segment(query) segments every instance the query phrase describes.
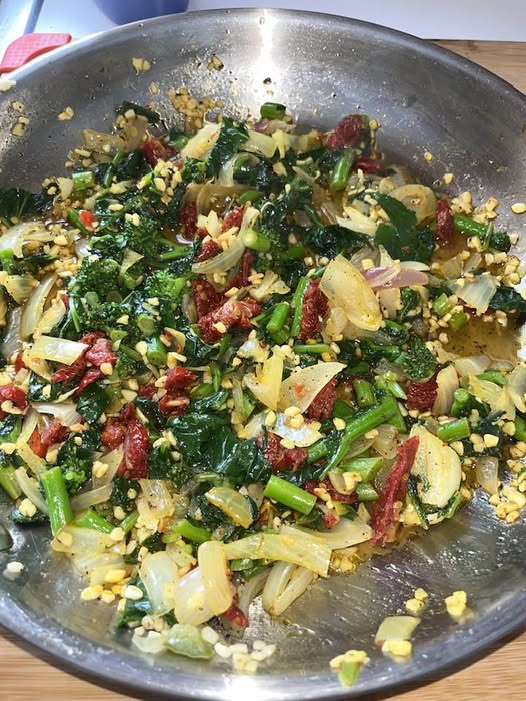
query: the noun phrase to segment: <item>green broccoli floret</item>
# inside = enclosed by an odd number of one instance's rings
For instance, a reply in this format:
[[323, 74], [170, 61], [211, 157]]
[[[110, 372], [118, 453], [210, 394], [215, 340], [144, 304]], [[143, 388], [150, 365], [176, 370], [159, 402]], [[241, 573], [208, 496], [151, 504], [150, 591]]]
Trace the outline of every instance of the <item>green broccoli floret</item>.
[[94, 292], [98, 295], [99, 299], [104, 300], [108, 294], [118, 288], [119, 264], [114, 260], [110, 258], [95, 258], [88, 256], [83, 259], [79, 270], [71, 285], [70, 290], [79, 297], [85, 296], [89, 292]]
[[79, 446], [75, 441], [75, 435], [71, 434], [59, 450], [57, 457], [57, 464], [62, 470], [67, 489], [70, 494], [76, 494], [79, 490], [88, 480], [91, 477], [93, 456], [96, 449], [98, 448], [100, 440], [100, 433], [98, 428], [91, 428], [82, 434], [82, 442]]
[[132, 221], [126, 221], [124, 228], [124, 234], [128, 248], [138, 253], [143, 255], [148, 259], [155, 260], [163, 243], [160, 228], [156, 221], [143, 215], [138, 226], [134, 225]]
[[180, 277], [166, 270], [159, 270], [147, 278], [145, 285], [145, 293], [148, 298], [155, 297], [165, 297], [174, 300], [178, 299], [181, 293], [184, 289], [186, 285], [186, 277]]
[[206, 178], [206, 162], [193, 158], [187, 158], [180, 172], [183, 182], [203, 183]]
[[149, 479], [162, 479], [171, 480], [177, 489], [190, 479], [191, 474], [188, 468], [180, 461], [176, 462], [173, 457], [170, 447], [166, 442], [161, 445], [154, 447], [149, 455], [148, 462], [148, 473]]
[[122, 255], [122, 251], [126, 245], [126, 240], [123, 234], [119, 233], [109, 233], [102, 236], [95, 236], [91, 238], [89, 244], [91, 249], [102, 257], [107, 258], [120, 259]]
[[108, 334], [115, 329], [117, 320], [125, 313], [122, 306], [114, 302], [105, 302], [90, 309], [89, 314], [82, 319], [84, 330], [100, 330]]
[[423, 340], [414, 334], [410, 336], [408, 350], [401, 353], [396, 362], [397, 364], [401, 366], [407, 376], [412, 380], [425, 380], [432, 376], [437, 366], [437, 362], [434, 356], [427, 348]]

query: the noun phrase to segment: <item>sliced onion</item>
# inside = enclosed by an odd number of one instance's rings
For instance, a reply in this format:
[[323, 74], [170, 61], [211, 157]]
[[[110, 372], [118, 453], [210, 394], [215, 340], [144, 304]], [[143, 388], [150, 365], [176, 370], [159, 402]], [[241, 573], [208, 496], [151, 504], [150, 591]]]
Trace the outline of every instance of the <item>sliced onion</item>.
[[389, 616], [384, 619], [377, 630], [375, 637], [375, 644], [381, 646], [387, 640], [410, 640], [415, 629], [420, 622], [419, 618], [412, 616]]
[[289, 133], [294, 130], [295, 126], [296, 125], [276, 119], [270, 120], [262, 119], [253, 126], [256, 132], [267, 134], [273, 134], [278, 130], [282, 130], [287, 133]]
[[37, 476], [46, 471], [47, 467], [46, 462], [35, 454], [27, 444], [20, 444], [16, 446], [18, 455], [30, 469]]
[[134, 632], [131, 642], [133, 646], [137, 648], [141, 652], [147, 655], [157, 656], [167, 652], [166, 640], [165, 637], [156, 631], [150, 631], [145, 635], [140, 635]]
[[119, 271], [120, 275], [124, 275], [128, 269], [132, 267], [135, 263], [144, 258], [144, 255], [138, 253], [132, 250], [125, 248], [123, 254], [123, 258], [120, 267]]
[[296, 528], [293, 534], [275, 534], [259, 533], [229, 543], [224, 546], [227, 559], [247, 558], [252, 559], [266, 559], [289, 562], [294, 564], [301, 565], [323, 576], [327, 576], [330, 561], [331, 549], [317, 534], [313, 536]]
[[157, 529], [159, 522], [163, 519], [172, 516], [174, 512], [174, 501], [165, 481], [161, 480], [148, 480], [142, 479], [138, 481], [142, 490], [137, 500], [137, 507], [142, 523], [151, 530]]
[[86, 344], [61, 338], [57, 338], [45, 335], [41, 335], [35, 341], [29, 352], [30, 357], [42, 360], [49, 360], [69, 365], [76, 361], [89, 346]]
[[269, 574], [268, 570], [266, 570], [253, 577], [238, 587], [238, 592], [239, 596], [238, 607], [247, 615], [248, 615], [251, 602], [260, 594], [264, 587], [267, 578]]
[[283, 358], [276, 354], [274, 354], [263, 363], [257, 365], [255, 374], [250, 374], [245, 377], [244, 382], [245, 386], [254, 394], [255, 398], [268, 408], [272, 410], [276, 410], [283, 394], [283, 385], [281, 381], [283, 373]]
[[67, 312], [66, 307], [61, 298], [57, 301], [53, 302], [49, 308], [44, 312], [38, 324], [37, 328], [39, 333], [47, 334], [63, 319]]
[[489, 273], [483, 273], [480, 275], [476, 276], [474, 280], [468, 280], [464, 278], [460, 281], [453, 281], [449, 284], [452, 291], [470, 307], [474, 309], [478, 314], [482, 314], [486, 312], [495, 293], [497, 288], [497, 283], [494, 277]]
[[20, 330], [19, 332], [21, 313], [22, 311], [20, 307], [14, 307], [9, 314], [6, 331], [2, 343], [2, 354], [5, 360], [9, 361], [13, 354], [19, 350], [21, 345]]
[[402, 202], [405, 206], [416, 214], [417, 224], [427, 219], [434, 217], [436, 212], [436, 196], [431, 188], [417, 184], [407, 184], [390, 191], [390, 196]]
[[274, 565], [268, 577], [263, 590], [262, 600], [264, 609], [271, 615], [278, 616], [282, 614], [297, 598], [303, 594], [315, 578], [315, 574], [306, 568], [288, 563], [280, 562]]
[[0, 236], [0, 251], [11, 250], [16, 258], [23, 258], [23, 245], [29, 241], [35, 241], [47, 242], [53, 239], [52, 235], [47, 231], [41, 222], [24, 222], [16, 225], [7, 230], [4, 234]]
[[227, 187], [233, 187], [235, 183], [234, 182], [234, 164], [236, 160], [237, 156], [234, 156], [221, 166], [216, 182], [222, 186]]
[[237, 355], [242, 358], [252, 359], [253, 361], [261, 363], [268, 359], [269, 353], [268, 345], [262, 345], [261, 341], [257, 338], [248, 338], [240, 347], [237, 351]]
[[93, 481], [94, 486], [103, 486], [111, 483], [118, 469], [122, 462], [123, 456], [123, 446], [119, 446], [98, 459], [98, 461], [108, 465], [108, 468], [102, 477], [98, 478], [94, 476]]
[[253, 522], [254, 518], [248, 500], [236, 490], [230, 487], [214, 487], [204, 494], [208, 501], [222, 511], [237, 525], [247, 528]]
[[382, 424], [376, 428], [377, 434], [378, 434], [374, 439], [372, 446], [379, 455], [385, 459], [390, 460], [395, 459], [397, 452], [397, 445], [398, 429], [390, 424]]
[[214, 123], [210, 123], [204, 125], [187, 143], [181, 152], [181, 157], [184, 159], [191, 157], [192, 158], [204, 159], [212, 149], [220, 133], [220, 125]]
[[33, 402], [32, 406], [39, 414], [50, 414], [56, 418], [63, 426], [70, 427], [81, 422], [83, 418], [77, 413], [76, 404], [72, 402], [64, 401], [62, 402]]
[[480, 355], [478, 356], [472, 356], [456, 359], [453, 362], [455, 368], [458, 374], [461, 378], [470, 375], [476, 375], [484, 373], [491, 366], [491, 359], [485, 355]]
[[302, 413], [309, 407], [311, 403], [328, 382], [346, 367], [344, 364], [336, 362], [321, 362], [314, 365], [299, 369], [295, 371], [285, 380], [281, 384], [278, 407], [282, 412], [289, 407], [298, 407]]
[[287, 423], [289, 419], [282, 413], [278, 413], [275, 422], [272, 427], [272, 432], [283, 438], [287, 438], [293, 442], [296, 447], [307, 447], [312, 445], [322, 438], [323, 436], [311, 423], [305, 422], [298, 428], [293, 428]]
[[517, 409], [522, 412], [526, 412], [526, 404], [525, 400], [526, 394], [526, 367], [523, 365], [517, 365], [508, 378], [507, 388], [511, 399]]
[[344, 217], [336, 216], [337, 225], [349, 229], [354, 232], [359, 233], [373, 237], [375, 234], [378, 226], [377, 222], [354, 207], [345, 207], [344, 210], [346, 216]]
[[111, 495], [113, 488], [113, 484], [108, 484], [79, 494], [71, 498], [71, 506], [74, 512], [78, 513], [87, 509], [95, 505], [107, 502]]
[[262, 432], [265, 420], [265, 412], [260, 412], [252, 417], [248, 423], [238, 432], [238, 437], [247, 440], [253, 439], [257, 438], [260, 434]]
[[23, 340], [27, 340], [39, 325], [46, 300], [57, 279], [57, 274], [49, 274], [43, 279], [32, 293], [30, 298], [23, 308], [20, 323], [20, 335]]
[[432, 413], [436, 416], [441, 416], [448, 415], [452, 405], [454, 392], [459, 386], [459, 382], [457, 372], [453, 363], [439, 371], [436, 378], [437, 386], [437, 396], [432, 409]]
[[[108, 534], [88, 528], [84, 528], [68, 525], [63, 528], [58, 536], [51, 542], [51, 546], [54, 551], [75, 554], [95, 554], [102, 553], [108, 548], [115, 545], [115, 543]], [[63, 543], [60, 537], [64, 534], [71, 537], [65, 538]]]
[[207, 601], [204, 583], [202, 577], [200, 568], [196, 567], [181, 578], [176, 582], [174, 590], [174, 615], [179, 623], [184, 624], [199, 625], [209, 620], [213, 615]]
[[152, 613], [157, 616], [165, 614], [173, 609], [175, 604], [175, 589], [178, 578], [178, 568], [175, 562], [165, 550], [153, 553], [149, 553], [143, 560], [139, 571], [140, 577], [145, 587], [152, 605]]
[[26, 497], [29, 498], [42, 513], [48, 514], [48, 508], [40, 490], [39, 482], [34, 478], [30, 477], [24, 467], [21, 467], [16, 469], [15, 473], [17, 481], [21, 490]]
[[267, 158], [272, 158], [277, 148], [277, 143], [272, 137], [264, 133], [252, 130], [248, 131], [249, 136], [248, 140], [243, 145], [243, 150], [260, 154]]
[[90, 578], [90, 585], [103, 584], [104, 580], [103, 572], [107, 573], [110, 569], [125, 569], [125, 567], [122, 555], [115, 553], [105, 553], [101, 554], [79, 554], [71, 557], [72, 564], [82, 577]]
[[[307, 533], [312, 537], [316, 537], [320, 539], [332, 550], [337, 550], [353, 546], [366, 541], [370, 539], [372, 535], [372, 529], [357, 516], [352, 519], [343, 518], [331, 529], [324, 531], [309, 531], [306, 529], [302, 529], [302, 533]], [[280, 532], [281, 534], [294, 536], [298, 529], [291, 526], [283, 526]]]
[[205, 596], [209, 607], [214, 615], [218, 615], [226, 611], [232, 605], [233, 597], [233, 588], [229, 580], [227, 562], [223, 544], [218, 541], [211, 540], [201, 544], [198, 549], [198, 562], [205, 591]]
[[419, 440], [419, 445], [411, 472], [418, 478], [418, 495], [423, 503], [440, 508], [444, 507], [460, 488], [462, 473], [460, 458], [454, 450], [422, 426], [414, 426], [411, 432], [411, 436], [417, 436]]
[[330, 305], [343, 309], [349, 321], [358, 328], [373, 331], [378, 330], [383, 320], [378, 300], [370, 287], [359, 270], [353, 266], [351, 262], [339, 254], [335, 259], [330, 262], [326, 268], [321, 279], [320, 286], [321, 291], [328, 297]]
[[30, 275], [9, 275], [4, 272], [0, 272], [0, 285], [3, 285], [11, 297], [19, 304], [23, 304], [28, 299], [37, 283], [37, 281]]
[[277, 274], [267, 269], [260, 284], [250, 290], [250, 296], [258, 302], [262, 301], [274, 294], [286, 294], [291, 290], [288, 286]]
[[120, 136], [99, 132], [88, 128], [83, 130], [82, 131], [82, 139], [87, 150], [106, 155], [109, 153], [114, 153], [124, 148], [125, 144], [124, 139]]
[[383, 267], [371, 268], [363, 272], [363, 274], [368, 283], [373, 290], [404, 287], [418, 285], [426, 285], [428, 282], [428, 276], [423, 272], [419, 270], [411, 268], [403, 268], [399, 265], [394, 265], [389, 268]]
[[364, 435], [351, 443], [345, 457], [346, 460], [351, 459], [349, 458], [360, 456], [372, 446], [374, 442], [375, 438], [366, 438]]
[[192, 272], [199, 274], [208, 274], [216, 272], [226, 272], [238, 264], [242, 257], [245, 250], [245, 247], [240, 238], [236, 237], [230, 247], [225, 251], [209, 259], [192, 265]]
[[476, 477], [480, 487], [490, 495], [496, 494], [498, 492], [499, 484], [498, 474], [499, 464], [498, 458], [489, 456], [481, 456], [476, 461]]
[[16, 441], [17, 445], [26, 445], [38, 424], [38, 413], [32, 408], [30, 408], [27, 413], [23, 421], [22, 428], [20, 433]]

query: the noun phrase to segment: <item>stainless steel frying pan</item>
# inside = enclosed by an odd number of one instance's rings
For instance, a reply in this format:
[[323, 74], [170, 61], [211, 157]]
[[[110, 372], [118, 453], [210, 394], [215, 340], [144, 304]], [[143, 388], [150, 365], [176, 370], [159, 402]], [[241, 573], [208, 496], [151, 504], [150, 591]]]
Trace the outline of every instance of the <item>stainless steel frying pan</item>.
[[[125, 98], [139, 102], [152, 100], [148, 87], [153, 80], [161, 86], [161, 103], [167, 107], [166, 88], [186, 85], [193, 94], [224, 99], [228, 110], [242, 117], [269, 98], [285, 103], [303, 123], [327, 127], [357, 108], [381, 120], [381, 143], [391, 158], [408, 163], [428, 184], [450, 171], [457, 177], [449, 193], [470, 189], [481, 202], [491, 195], [501, 199], [504, 214], [515, 200], [524, 200], [526, 152], [526, 99], [510, 86], [475, 65], [420, 40], [371, 25], [319, 14], [270, 10], [241, 10], [197, 13], [131, 25], [80, 41], [17, 72], [15, 90], [0, 95], [0, 186], [37, 187], [45, 175], [62, 173], [66, 151], [76, 145], [81, 127], [107, 128], [115, 105]], [[490, 645], [524, 626], [526, 619], [526, 523], [506, 525], [497, 520], [483, 495], [463, 510], [454, 522], [435, 527], [430, 535], [409, 543], [394, 554], [368, 562], [355, 574], [319, 582], [287, 612], [287, 621], [272, 621], [256, 607], [247, 636], [278, 642], [279, 655], [254, 678], [230, 673], [228, 663], [201, 664], [168, 655], [153, 662], [128, 649], [126, 636], [112, 633], [112, 610], [103, 604], [78, 604], [79, 580], [58, 557], [49, 555], [47, 532], [39, 529], [11, 530], [15, 541], [11, 552], [0, 554], [0, 572], [11, 558], [26, 563], [26, 573], [14, 582], [0, 576], [0, 622], [27, 640], [77, 668], [139, 692], [193, 699], [322, 699], [348, 696], [328, 668], [329, 658], [350, 648], [373, 650], [373, 635], [382, 617], [403, 611], [403, 603], [419, 585], [431, 593], [431, 603], [416, 633], [413, 660], [401, 665], [375, 654], [350, 695], [391, 690], [395, 685], [433, 678], [455, 664], [464, 663]], [[467, 591], [474, 617], [463, 625], [454, 624], [445, 611], [443, 598], [459, 588]], [[23, 102], [31, 121], [23, 140], [9, 135], [17, 114], [10, 105], [14, 99]], [[153, 63], [150, 72], [134, 74], [131, 57], [145, 57]], [[72, 122], [58, 122], [57, 115], [69, 104], [76, 112]], [[206, 66], [214, 53], [226, 64], [222, 71], [209, 71]], [[426, 149], [435, 155], [431, 164], [422, 159]], [[0, 504], [0, 519], [6, 524], [7, 508]], [[509, 221], [510, 230], [517, 230], [516, 221]]]

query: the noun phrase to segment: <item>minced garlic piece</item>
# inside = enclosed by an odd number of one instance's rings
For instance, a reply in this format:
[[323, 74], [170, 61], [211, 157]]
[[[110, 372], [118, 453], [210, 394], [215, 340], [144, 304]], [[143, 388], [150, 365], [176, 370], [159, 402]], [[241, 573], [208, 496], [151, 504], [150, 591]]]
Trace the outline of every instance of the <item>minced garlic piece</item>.
[[367, 663], [369, 659], [366, 652], [362, 650], [357, 650], [351, 649], [346, 652], [331, 659], [329, 664], [330, 664], [331, 669], [336, 670], [340, 669], [344, 663], [354, 663], [362, 665]]
[[453, 592], [451, 596], [446, 597], [445, 602], [448, 613], [454, 618], [457, 619], [461, 618], [465, 612], [467, 607], [467, 596], [466, 591], [461, 590]]
[[386, 640], [382, 646], [382, 653], [395, 659], [409, 659], [412, 654], [412, 642], [405, 640]]

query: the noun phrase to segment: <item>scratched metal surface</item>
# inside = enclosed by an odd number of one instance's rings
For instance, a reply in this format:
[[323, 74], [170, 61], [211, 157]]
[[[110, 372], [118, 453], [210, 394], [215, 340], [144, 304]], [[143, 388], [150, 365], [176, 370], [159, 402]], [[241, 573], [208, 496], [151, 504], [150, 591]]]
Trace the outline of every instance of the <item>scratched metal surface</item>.
[[[524, 199], [526, 152], [526, 98], [483, 69], [419, 40], [374, 26], [329, 16], [277, 10], [241, 10], [200, 13], [134, 25], [81, 41], [53, 56], [45, 56], [17, 74], [17, 89], [0, 95], [0, 188], [16, 184], [36, 188], [45, 175], [62, 173], [65, 153], [78, 143], [79, 130], [87, 125], [104, 130], [120, 100], [151, 101], [148, 85], [155, 80], [161, 88], [160, 104], [167, 109], [166, 88], [186, 85], [194, 95], [222, 98], [228, 111], [242, 117], [268, 98], [286, 103], [303, 124], [329, 127], [345, 114], [360, 109], [382, 121], [381, 143], [391, 158], [408, 163], [430, 185], [450, 170], [457, 176], [449, 194], [469, 188], [479, 200], [496, 195], [505, 213], [513, 201]], [[0, 502], [0, 519], [15, 538], [12, 550], [0, 554], [0, 573], [10, 559], [22, 560], [26, 573], [14, 582], [0, 576], [0, 622], [34, 644], [106, 682], [120, 682], [141, 692], [195, 699], [308, 699], [339, 698], [389, 690], [399, 683], [423, 680], [473, 655], [526, 623], [526, 524], [509, 527], [496, 520], [484, 496], [480, 496], [454, 519], [393, 553], [365, 564], [356, 574], [320, 581], [287, 612], [287, 621], [270, 621], [256, 603], [247, 637], [278, 641], [279, 653], [255, 678], [232, 674], [221, 660], [206, 666], [173, 656], [151, 661], [128, 649], [128, 638], [112, 630], [112, 609], [102, 604], [79, 605], [80, 581], [59, 556], [49, 555], [46, 529], [15, 530], [7, 522], [7, 505]], [[403, 603], [419, 585], [432, 593], [431, 604], [415, 634], [413, 661], [398, 665], [375, 652], [353, 691], [342, 690], [328, 668], [329, 658], [352, 647], [373, 650], [374, 632], [383, 616], [403, 611]], [[458, 588], [467, 590], [474, 615], [462, 625], [454, 624], [444, 611], [443, 598]], [[15, 99], [23, 102], [31, 122], [23, 140], [9, 135], [17, 114], [10, 104]], [[146, 57], [153, 63], [151, 71], [134, 75], [131, 57]], [[72, 122], [59, 122], [56, 115], [68, 104], [76, 111]], [[226, 63], [223, 71], [209, 71], [206, 64], [215, 53]], [[435, 155], [428, 165], [421, 156], [426, 149]]]

